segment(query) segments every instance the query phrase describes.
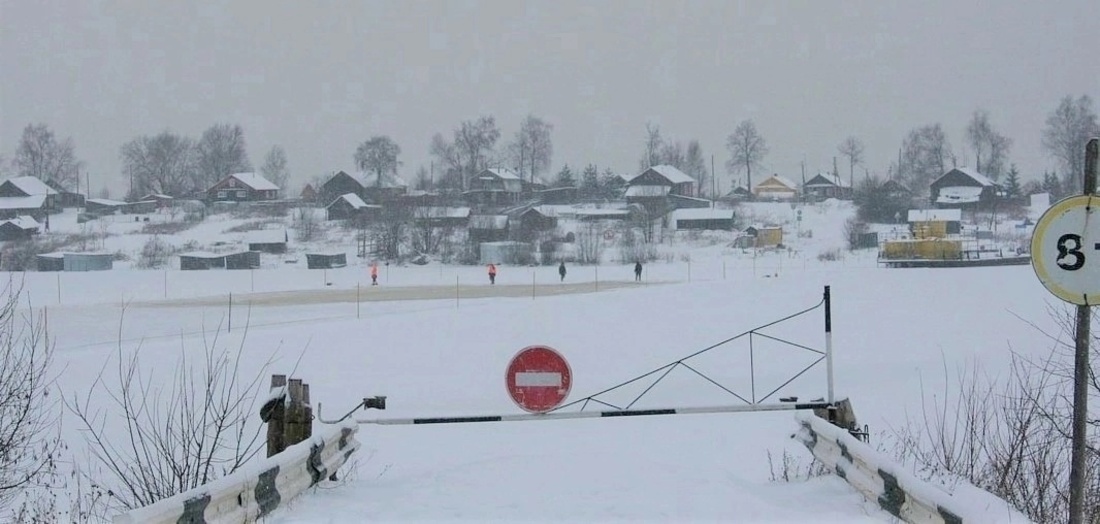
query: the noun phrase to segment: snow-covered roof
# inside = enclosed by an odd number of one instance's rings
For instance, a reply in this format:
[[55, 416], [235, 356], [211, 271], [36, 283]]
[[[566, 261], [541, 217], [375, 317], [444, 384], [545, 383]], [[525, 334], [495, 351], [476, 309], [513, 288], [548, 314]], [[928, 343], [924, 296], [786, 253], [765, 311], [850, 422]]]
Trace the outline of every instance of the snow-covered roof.
[[194, 252], [181, 253], [178, 255], [179, 257], [200, 258], [206, 259], [223, 258], [227, 255], [223, 254], [219, 254], [210, 252], [200, 251], [192, 251]]
[[229, 177], [234, 178], [253, 190], [261, 191], [262, 190], [279, 190], [279, 187], [261, 175], [251, 172], [247, 173], [237, 173], [229, 175]]
[[106, 206], [124, 206], [128, 204], [127, 202], [120, 201], [108, 199], [92, 198], [94, 199], [86, 199], [86, 203], [93, 203]]
[[38, 229], [40, 225], [33, 217], [22, 215], [11, 219], [0, 221], [0, 224], [5, 223], [10, 223], [24, 230]]
[[734, 218], [734, 211], [731, 209], [707, 208], [682, 208], [674, 210], [671, 214], [671, 218], [675, 220], [729, 220]]
[[951, 221], [956, 222], [961, 220], [961, 210], [957, 209], [917, 209], [908, 211], [908, 222], [928, 222]]
[[390, 189], [397, 188], [407, 188], [408, 184], [401, 178], [395, 175], [387, 174], [382, 175], [380, 187], [378, 182], [378, 174], [373, 172], [360, 172], [356, 174], [364, 188], [368, 188], [379, 187]]
[[470, 217], [468, 227], [472, 229], [498, 230], [507, 229], [508, 225], [508, 215], [476, 215]]
[[851, 187], [850, 186], [847, 181], [843, 180], [840, 176], [831, 174], [819, 174], [808, 180], [804, 187], [810, 188], [819, 187], [828, 187], [833, 186], [843, 188]]
[[615, 217], [629, 216], [629, 210], [625, 209], [580, 209], [575, 212], [575, 216], [580, 217], [598, 217], [602, 216]]
[[957, 171], [973, 179], [981, 185], [987, 187], [996, 185], [993, 181], [984, 175], [972, 169], [964, 167], [959, 168], [954, 168], [946, 173], [937, 178], [937, 181], [953, 171]]
[[152, 200], [171, 200], [175, 198], [168, 195], [157, 193], [152, 193], [142, 197], [141, 200], [145, 201]]
[[796, 190], [798, 186], [792, 181], [780, 175], [773, 174], [762, 181], [755, 186], [759, 189], [770, 181], [775, 181], [784, 186], [793, 190]]
[[14, 185], [23, 192], [28, 195], [47, 195], [58, 194], [58, 192], [36, 177], [28, 176], [10, 178], [6, 181]]
[[663, 197], [668, 195], [671, 189], [669, 186], [659, 185], [634, 185], [627, 188], [624, 195], [626, 197]]
[[506, 168], [488, 168], [482, 172], [489, 172], [498, 177], [502, 179], [509, 180], [521, 180], [517, 174], [511, 170]]
[[39, 209], [45, 204], [46, 194], [39, 194], [23, 197], [0, 197], [0, 209]]
[[661, 164], [653, 166], [650, 168], [664, 177], [674, 184], [689, 183], [695, 183], [694, 179], [674, 166]]
[[266, 229], [247, 232], [246, 238], [248, 244], [260, 244], [283, 243], [287, 242], [287, 232], [283, 229]]
[[346, 193], [336, 198], [329, 206], [331, 206], [342, 200], [345, 201], [355, 209], [362, 209], [370, 207], [361, 197], [354, 193]]
[[979, 202], [983, 188], [971, 186], [964, 186], [960, 187], [947, 187], [941, 188], [937, 196], [936, 202], [944, 204], [962, 204]]
[[451, 218], [455, 219], [462, 218], [469, 218], [472, 209], [468, 207], [449, 207], [431, 206], [429, 207], [419, 207], [415, 213], [415, 216], [423, 218]]

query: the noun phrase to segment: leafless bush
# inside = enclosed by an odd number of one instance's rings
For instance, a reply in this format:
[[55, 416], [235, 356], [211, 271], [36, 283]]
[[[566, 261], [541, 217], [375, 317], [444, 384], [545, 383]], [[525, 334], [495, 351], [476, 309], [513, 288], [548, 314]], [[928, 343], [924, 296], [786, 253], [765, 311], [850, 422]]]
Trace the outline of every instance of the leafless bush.
[[[1002, 383], [983, 374], [975, 364], [957, 371], [953, 384], [946, 381], [942, 393], [923, 405], [916, 420], [908, 420], [905, 426], [892, 432], [893, 452], [899, 459], [911, 461], [926, 478], [962, 479], [1005, 500], [1036, 522], [1066, 522], [1068, 518], [1069, 466], [1071, 454], [1071, 433], [1073, 348], [1064, 343], [1061, 338], [1052, 336], [1056, 346], [1047, 357], [1037, 361], [1013, 354], [1010, 374]], [[1085, 505], [1087, 522], [1097, 522], [1100, 517], [1100, 481], [1095, 473], [1100, 469], [1100, 421], [1092, 418], [1087, 441]], [[1093, 371], [1090, 375], [1090, 402], [1100, 397], [1100, 386]], [[1065, 316], [1058, 315], [1063, 330], [1072, 331]]]
[[9, 278], [0, 303], [0, 519], [16, 521], [48, 521], [56, 509], [54, 490], [59, 482], [57, 467], [59, 454], [64, 448], [59, 436], [60, 405], [50, 396], [55, 377], [51, 373], [52, 350], [42, 317], [31, 313], [20, 313], [18, 306], [22, 287]]
[[646, 241], [642, 235], [638, 235], [633, 228], [626, 228], [622, 233], [619, 245], [619, 252], [620, 260], [625, 263], [636, 262], [650, 262], [657, 259], [657, 250], [655, 245]]
[[844, 234], [847, 241], [849, 250], [855, 250], [860, 248], [860, 236], [869, 231], [868, 225], [864, 222], [854, 217], [853, 217], [846, 220], [844, 226]]
[[777, 465], [770, 450], [767, 455], [770, 473], [770, 481], [775, 482], [785, 482], [802, 481], [832, 473], [826, 466], [814, 457], [807, 463], [784, 450]]
[[173, 247], [159, 238], [155, 236], [146, 241], [144, 245], [137, 261], [134, 267], [145, 269], [153, 269], [162, 267], [166, 265], [169, 259], [174, 252]]
[[576, 248], [576, 262], [583, 264], [599, 264], [603, 250], [603, 234], [601, 229], [595, 224], [590, 223], [583, 226], [577, 231], [575, 240]]
[[266, 229], [269, 225], [273, 225], [280, 227], [284, 224], [280, 221], [270, 220], [252, 220], [247, 222], [228, 228], [223, 232], [228, 233], [234, 233], [256, 231]]
[[301, 207], [296, 209], [293, 215], [293, 219], [296, 239], [301, 242], [306, 242], [314, 240], [319, 234], [321, 230], [321, 225], [318, 219], [314, 208], [306, 207]]
[[191, 228], [196, 224], [184, 222], [152, 222], [143, 224], [141, 234], [161, 235], [164, 234], [177, 234]]
[[839, 261], [844, 258], [842, 253], [840, 249], [831, 249], [820, 252], [817, 256], [817, 261]]
[[[262, 443], [256, 405], [267, 363], [251, 379], [241, 379], [242, 346], [233, 351], [220, 348], [216, 335], [212, 341], [204, 340], [204, 348], [198, 360], [192, 361], [184, 348], [177, 363], [173, 378], [166, 384], [145, 374], [140, 368], [139, 349], [127, 356], [120, 343], [117, 352], [117, 368], [111, 377], [103, 368], [86, 396], [66, 398], [65, 405], [77, 418], [94, 462], [82, 475], [108, 497], [104, 504], [111, 510], [136, 508], [196, 487], [233, 472], [259, 452]], [[109, 409], [102, 409], [90, 403], [92, 398], [109, 398]]]

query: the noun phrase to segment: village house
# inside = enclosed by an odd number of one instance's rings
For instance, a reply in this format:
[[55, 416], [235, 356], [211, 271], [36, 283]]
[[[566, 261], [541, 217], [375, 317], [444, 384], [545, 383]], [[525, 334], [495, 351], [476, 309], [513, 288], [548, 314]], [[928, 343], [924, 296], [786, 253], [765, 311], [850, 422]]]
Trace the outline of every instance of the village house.
[[27, 215], [32, 216], [39, 220], [44, 220], [48, 215], [61, 212], [60, 193], [37, 178], [28, 176], [9, 178], [0, 184], [0, 218], [13, 218], [20, 215]]
[[18, 216], [0, 221], [0, 241], [12, 241], [29, 239], [39, 233], [40, 225], [35, 219], [29, 216]]
[[464, 195], [468, 203], [490, 206], [496, 206], [515, 203], [523, 192], [523, 182], [517, 174], [507, 168], [489, 168], [483, 170], [470, 180], [469, 188]]
[[236, 173], [227, 176], [206, 191], [207, 200], [213, 202], [248, 202], [277, 200], [279, 191], [279, 187], [259, 174], [253, 173]]
[[348, 193], [335, 198], [326, 208], [326, 214], [327, 220], [354, 220], [363, 223], [373, 220], [377, 220], [381, 215], [383, 206], [368, 204], [358, 195], [353, 193]]
[[783, 176], [773, 174], [756, 185], [753, 189], [753, 193], [756, 198], [764, 200], [790, 200], [795, 199], [798, 195], [798, 185]]
[[360, 178], [362, 186], [362, 191], [360, 194], [366, 202], [383, 203], [400, 197], [407, 193], [408, 185], [403, 179], [394, 175], [385, 175], [379, 176], [375, 173], [360, 173]]
[[818, 174], [807, 181], [803, 186], [803, 196], [821, 200], [830, 198], [843, 199], [850, 199], [852, 196], [852, 187], [848, 182], [843, 180], [840, 176], [832, 174]]
[[349, 194], [357, 195], [362, 198], [364, 191], [363, 185], [354, 177], [343, 171], [336, 171], [321, 185], [318, 191], [319, 199], [319, 203], [326, 206], [331, 203], [342, 195]]
[[930, 184], [930, 195], [931, 203], [937, 207], [944, 208], [954, 207], [961, 208], [979, 208], [992, 204], [997, 197], [997, 186], [991, 179], [969, 168], [953, 168], [942, 175]]

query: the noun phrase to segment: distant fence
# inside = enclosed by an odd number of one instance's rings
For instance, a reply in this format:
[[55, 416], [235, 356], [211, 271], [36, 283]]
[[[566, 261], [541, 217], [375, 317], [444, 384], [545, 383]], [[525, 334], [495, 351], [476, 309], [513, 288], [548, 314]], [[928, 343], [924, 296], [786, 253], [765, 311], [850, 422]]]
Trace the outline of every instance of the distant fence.
[[[793, 437], [808, 447], [816, 459], [823, 463], [825, 467], [846, 481], [870, 501], [876, 503], [885, 511], [907, 523], [963, 524], [997, 522], [996, 512], [982, 511], [981, 503], [973, 501], [964, 502], [944, 491], [921, 481], [843, 429], [813, 415], [799, 414], [797, 418], [801, 427]], [[1022, 516], [1018, 522], [1027, 522]]]

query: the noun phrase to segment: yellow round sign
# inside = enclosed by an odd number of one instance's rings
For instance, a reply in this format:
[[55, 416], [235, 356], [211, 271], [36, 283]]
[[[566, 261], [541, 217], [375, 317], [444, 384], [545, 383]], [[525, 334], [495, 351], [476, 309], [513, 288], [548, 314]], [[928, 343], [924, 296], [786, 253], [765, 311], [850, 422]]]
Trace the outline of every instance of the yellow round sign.
[[1041, 283], [1058, 298], [1074, 304], [1090, 306], [1100, 303], [1100, 208], [1100, 195], [1078, 195], [1061, 200], [1045, 212], [1036, 224], [1031, 242], [1031, 259], [1033, 268]]

